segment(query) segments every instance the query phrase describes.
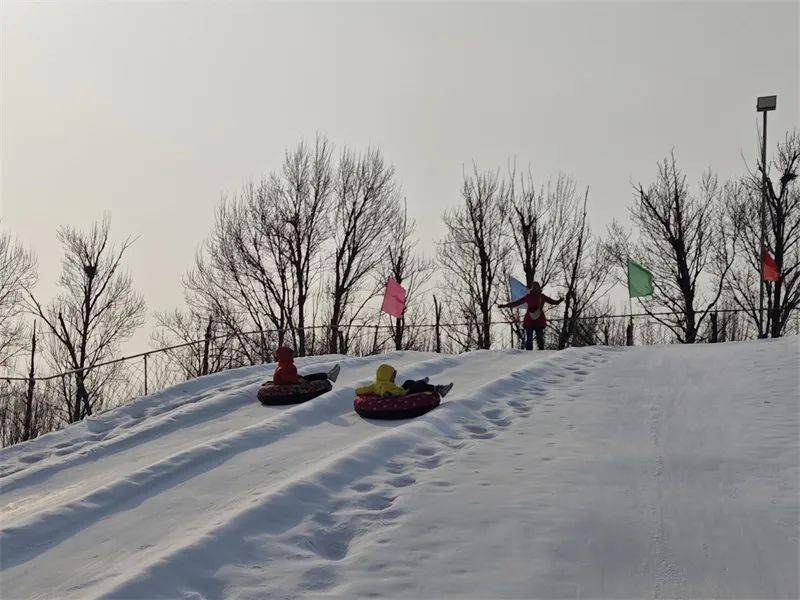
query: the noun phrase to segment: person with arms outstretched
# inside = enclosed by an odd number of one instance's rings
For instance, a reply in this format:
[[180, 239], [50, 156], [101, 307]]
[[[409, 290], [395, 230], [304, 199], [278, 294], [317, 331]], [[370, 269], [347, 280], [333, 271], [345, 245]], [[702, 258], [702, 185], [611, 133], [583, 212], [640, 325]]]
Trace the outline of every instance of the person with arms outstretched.
[[547, 322], [544, 312], [544, 304], [559, 305], [564, 299], [555, 300], [543, 294], [541, 286], [538, 282], [534, 282], [528, 294], [514, 301], [504, 304], [499, 304], [498, 308], [510, 308], [527, 304], [527, 310], [524, 318], [523, 325], [525, 332], [525, 350], [533, 350], [533, 337], [535, 333], [538, 350], [544, 350], [544, 332]]

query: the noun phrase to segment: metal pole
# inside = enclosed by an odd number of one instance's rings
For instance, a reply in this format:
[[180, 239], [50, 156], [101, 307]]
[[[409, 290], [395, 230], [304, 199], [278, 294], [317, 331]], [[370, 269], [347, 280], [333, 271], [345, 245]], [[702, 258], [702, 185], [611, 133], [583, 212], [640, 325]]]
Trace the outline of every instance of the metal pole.
[[766, 218], [765, 214], [766, 196], [767, 185], [766, 184], [766, 155], [767, 133], [767, 111], [764, 109], [763, 114], [762, 139], [762, 150], [761, 154], [762, 166], [762, 188], [760, 218], [761, 233], [759, 247], [757, 252], [759, 263], [759, 315], [760, 327], [759, 338], [767, 338], [766, 323], [764, 316], [764, 293], [763, 262], [764, 264], [763, 254], [766, 238]]
[[633, 346], [634, 344], [633, 336], [634, 334], [633, 313], [632, 306], [632, 299], [629, 294], [629, 311], [630, 315], [629, 324], [626, 330], [626, 346]]
[[148, 355], [144, 354], [143, 358], [144, 362], [144, 395], [148, 395]]

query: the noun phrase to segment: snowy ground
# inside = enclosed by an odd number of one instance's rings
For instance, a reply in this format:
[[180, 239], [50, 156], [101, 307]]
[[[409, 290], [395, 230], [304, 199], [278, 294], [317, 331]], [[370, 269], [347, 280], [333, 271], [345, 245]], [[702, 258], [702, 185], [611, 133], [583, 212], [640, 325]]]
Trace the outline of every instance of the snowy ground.
[[[301, 406], [266, 408], [254, 400], [257, 387], [273, 369], [268, 365], [218, 374], [183, 384], [35, 441], [0, 451], [0, 595], [4, 598], [246, 598], [323, 596], [431, 598], [674, 597], [798, 598], [800, 343], [793, 339], [687, 347], [573, 349], [558, 353], [476, 352], [452, 357], [408, 352], [366, 358], [318, 357], [300, 362], [323, 369], [342, 359], [342, 376], [332, 392]], [[457, 383], [441, 408], [410, 422], [363, 421], [352, 412], [353, 387], [368, 380], [382, 360], [397, 366], [402, 378], [429, 375], [433, 381]]]

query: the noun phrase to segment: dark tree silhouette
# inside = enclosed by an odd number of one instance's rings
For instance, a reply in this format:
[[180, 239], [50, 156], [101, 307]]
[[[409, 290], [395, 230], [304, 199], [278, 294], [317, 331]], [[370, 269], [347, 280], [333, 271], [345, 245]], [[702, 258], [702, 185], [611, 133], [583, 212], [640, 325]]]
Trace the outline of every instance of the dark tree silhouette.
[[111, 245], [110, 236], [110, 224], [108, 218], [94, 223], [88, 231], [80, 231], [71, 227], [61, 227], [57, 235], [65, 250], [59, 284], [61, 291], [49, 305], [45, 306], [38, 300], [31, 289], [26, 290], [29, 308], [46, 327], [51, 335], [49, 340], [51, 356], [55, 357], [58, 367], [74, 370], [74, 395], [71, 389], [62, 389], [67, 408], [67, 422], [75, 422], [93, 413], [94, 408], [101, 405], [104, 399], [103, 389], [110, 379], [91, 370], [98, 364], [112, 357], [124, 340], [128, 339], [143, 322], [145, 307], [142, 297], [134, 290], [131, 276], [123, 270], [123, 258], [134, 241], [129, 236], [118, 246]]
[[572, 343], [579, 333], [579, 323], [581, 318], [597, 312], [593, 310], [601, 298], [606, 295], [612, 285], [611, 269], [612, 263], [611, 257], [604, 249], [601, 241], [593, 236], [587, 218], [588, 188], [581, 203], [565, 220], [562, 236], [566, 241], [559, 255], [559, 281], [564, 289], [564, 299], [563, 318], [558, 324], [557, 347], [563, 349]]
[[460, 336], [464, 339], [458, 344], [463, 348], [490, 348], [492, 341], [492, 310], [499, 296], [510, 250], [505, 228], [508, 215], [507, 189], [497, 172], [479, 172], [476, 166], [470, 176], [465, 174], [461, 193], [463, 204], [445, 213], [443, 217], [446, 233], [439, 245], [438, 256], [447, 288], [451, 316], [466, 323], [466, 328]]
[[318, 135], [312, 148], [302, 142], [286, 155], [281, 173], [272, 175], [270, 182], [270, 199], [275, 207], [275, 233], [291, 267], [293, 303], [296, 308], [296, 315], [290, 314], [290, 325], [297, 338], [296, 350], [299, 357], [307, 354], [307, 303], [321, 270], [322, 252], [330, 231], [329, 212], [332, 200], [334, 185], [330, 143], [323, 137]]
[[[234, 335], [248, 362], [254, 364], [268, 361], [274, 344], [283, 344], [294, 306], [292, 266], [275, 228], [277, 216], [275, 204], [270, 200], [268, 182], [245, 185], [239, 196], [230, 200], [223, 198], [217, 210], [211, 234], [196, 257], [195, 265], [184, 281], [191, 306], [201, 314], [217, 314], [220, 326]], [[247, 335], [251, 331], [257, 331], [257, 335]]]
[[26, 342], [26, 328], [22, 317], [25, 310], [24, 302], [25, 290], [33, 287], [37, 279], [37, 263], [35, 257], [8, 233], [0, 230], [0, 368], [8, 369], [16, 356], [24, 349]]
[[[651, 317], [669, 329], [681, 343], [695, 343], [703, 322], [713, 310], [721, 296], [725, 279], [733, 261], [731, 249], [731, 234], [724, 225], [721, 207], [721, 188], [715, 175], [706, 172], [701, 181], [699, 195], [690, 193], [685, 176], [676, 163], [675, 156], [671, 155], [659, 163], [656, 181], [646, 188], [640, 184], [636, 186], [636, 199], [629, 210], [632, 220], [638, 231], [638, 240], [631, 242], [629, 237], [617, 223], [612, 224], [607, 248], [623, 270], [629, 257], [654, 273], [654, 295], [643, 299], [643, 307]], [[661, 306], [675, 313], [675, 317], [654, 315], [653, 306]]]
[[332, 250], [329, 263], [332, 273], [325, 291], [329, 305], [329, 353], [348, 352], [353, 333], [353, 326], [365, 305], [380, 289], [374, 285], [374, 273], [384, 258], [387, 238], [397, 236], [399, 202], [394, 167], [386, 163], [379, 149], [371, 147], [361, 155], [347, 149], [341, 153], [335, 176], [333, 214]]
[[[778, 144], [775, 158], [764, 167], [759, 159], [757, 170], [742, 178], [737, 186], [732, 186], [727, 199], [728, 216], [735, 239], [737, 260], [727, 279], [727, 288], [735, 304], [744, 310], [760, 333], [768, 333], [773, 337], [780, 337], [785, 332], [793, 311], [800, 307], [800, 186], [796, 177], [800, 163], [800, 133], [792, 131]], [[767, 175], [766, 198], [766, 244], [775, 259], [781, 278], [776, 282], [766, 284], [766, 320], [762, 323], [759, 308], [759, 283], [761, 254], [760, 245], [760, 208], [762, 200], [763, 176], [765, 169]]]
[[425, 317], [420, 313], [421, 297], [435, 265], [418, 253], [415, 235], [415, 222], [408, 219], [407, 208], [404, 204], [396, 229], [391, 236], [386, 247], [386, 253], [380, 269], [377, 284], [382, 287], [390, 276], [403, 286], [407, 294], [404, 315], [392, 321], [390, 328], [391, 336], [396, 350], [410, 349], [417, 341], [416, 337], [419, 332], [412, 327], [409, 332], [406, 326]]

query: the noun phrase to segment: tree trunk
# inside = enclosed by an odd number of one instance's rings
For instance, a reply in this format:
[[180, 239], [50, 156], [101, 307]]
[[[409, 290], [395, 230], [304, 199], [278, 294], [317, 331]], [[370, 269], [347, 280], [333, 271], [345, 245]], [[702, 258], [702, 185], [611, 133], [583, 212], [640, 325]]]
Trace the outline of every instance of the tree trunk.
[[[75, 373], [76, 383], [76, 416], [75, 421], [78, 421], [84, 418], [92, 415], [92, 409], [89, 400], [89, 394], [85, 386], [85, 375], [83, 371], [79, 371]], [[83, 407], [83, 415], [81, 412], [81, 407]]]
[[306, 356], [306, 343], [305, 320], [305, 296], [298, 294], [298, 356]]
[[395, 350], [399, 351], [403, 349], [404, 320], [402, 317], [396, 319], [395, 334]]
[[211, 340], [212, 324], [213, 324], [212, 317], [209, 317], [209, 319], [204, 338], [203, 359], [202, 364], [201, 375], [207, 375], [209, 370], [209, 353]]
[[441, 353], [441, 336], [440, 329], [441, 307], [435, 295], [434, 294], [433, 298], [435, 314], [435, 349], [436, 353]]
[[33, 398], [35, 382], [35, 363], [36, 341], [36, 323], [34, 322], [32, 338], [32, 342], [30, 360], [30, 366], [25, 410], [24, 423], [23, 442], [32, 438], [32, 424]]
[[711, 336], [710, 343], [716, 343], [719, 341], [718, 322], [718, 315], [716, 311], [710, 315], [711, 323]]

